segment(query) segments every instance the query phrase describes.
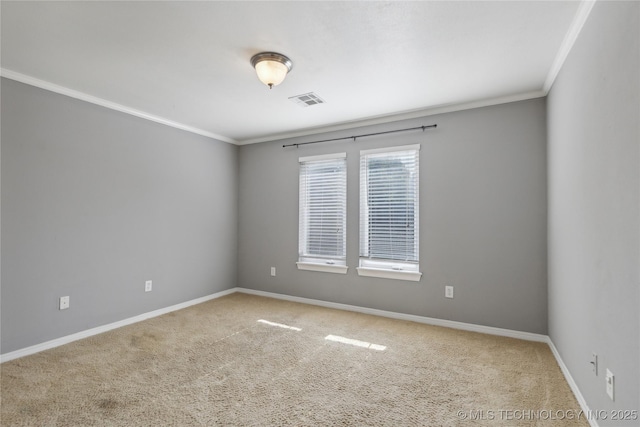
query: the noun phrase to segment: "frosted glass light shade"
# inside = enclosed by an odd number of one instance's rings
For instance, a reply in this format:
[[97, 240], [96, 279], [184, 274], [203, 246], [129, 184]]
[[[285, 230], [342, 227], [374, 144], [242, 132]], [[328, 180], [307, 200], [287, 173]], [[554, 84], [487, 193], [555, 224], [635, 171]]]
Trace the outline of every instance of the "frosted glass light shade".
[[255, 69], [260, 80], [271, 88], [280, 84], [285, 78], [287, 74], [292, 68], [292, 63], [286, 56], [272, 52], [266, 52], [264, 53], [260, 53], [251, 58], [251, 62]]
[[265, 84], [269, 86], [276, 86], [280, 84], [285, 78], [288, 72], [288, 68], [283, 64], [278, 62], [267, 60], [258, 63], [255, 68], [259, 79]]

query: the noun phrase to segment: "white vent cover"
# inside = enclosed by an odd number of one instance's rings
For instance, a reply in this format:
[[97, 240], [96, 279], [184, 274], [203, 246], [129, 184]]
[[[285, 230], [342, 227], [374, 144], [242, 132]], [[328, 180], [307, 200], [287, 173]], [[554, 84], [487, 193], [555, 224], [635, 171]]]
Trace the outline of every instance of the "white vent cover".
[[306, 107], [314, 105], [322, 104], [326, 102], [316, 94], [312, 92], [308, 93], [290, 97], [289, 99], [302, 107]]

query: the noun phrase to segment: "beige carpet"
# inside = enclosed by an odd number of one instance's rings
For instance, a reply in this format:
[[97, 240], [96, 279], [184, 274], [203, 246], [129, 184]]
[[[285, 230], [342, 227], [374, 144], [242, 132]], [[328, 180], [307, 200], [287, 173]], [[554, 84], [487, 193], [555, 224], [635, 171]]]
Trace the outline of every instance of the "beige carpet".
[[579, 406], [546, 344], [454, 330], [236, 293], [225, 297], [16, 360], [1, 364], [1, 426], [156, 426], [160, 425], [193, 426], [312, 426], [331, 425], [352, 426], [459, 426], [482, 425], [529, 426], [589, 426], [585, 419], [577, 419]]

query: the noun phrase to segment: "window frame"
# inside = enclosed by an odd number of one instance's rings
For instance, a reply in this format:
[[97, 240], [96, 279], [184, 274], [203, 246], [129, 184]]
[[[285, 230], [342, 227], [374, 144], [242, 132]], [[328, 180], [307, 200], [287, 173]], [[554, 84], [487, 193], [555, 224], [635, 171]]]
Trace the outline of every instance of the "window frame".
[[[299, 224], [298, 247], [298, 260], [296, 264], [299, 270], [315, 271], [342, 274], [346, 274], [348, 270], [346, 263], [346, 244], [347, 234], [346, 230], [347, 202], [347, 173], [346, 152], [303, 157], [299, 157]], [[302, 173], [304, 163], [319, 162], [324, 162], [328, 160], [338, 160], [339, 158], [343, 163], [342, 192], [343, 196], [342, 205], [342, 225], [341, 229], [343, 246], [342, 248], [343, 254], [339, 257], [332, 258], [317, 254], [308, 254], [307, 235], [309, 218], [305, 216], [310, 208], [306, 202], [308, 195]]]
[[[420, 144], [380, 148], [360, 151], [360, 216], [359, 220], [360, 230], [359, 241], [360, 245], [359, 264], [357, 271], [359, 276], [373, 277], [411, 281], [420, 281], [422, 275], [419, 266], [419, 158]], [[386, 153], [402, 152], [403, 151], [415, 151], [415, 166], [414, 177], [416, 185], [413, 209], [414, 241], [416, 261], [405, 261], [372, 257], [368, 246], [370, 229], [369, 218], [369, 194], [368, 167], [369, 163], [367, 161], [371, 155], [382, 155]], [[367, 244], [367, 249], [362, 247]]]

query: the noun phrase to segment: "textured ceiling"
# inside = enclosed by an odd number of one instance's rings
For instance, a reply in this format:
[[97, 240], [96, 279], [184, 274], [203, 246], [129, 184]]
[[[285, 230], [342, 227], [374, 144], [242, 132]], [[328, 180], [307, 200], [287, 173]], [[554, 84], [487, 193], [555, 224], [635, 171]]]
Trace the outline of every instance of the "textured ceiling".
[[[314, 132], [373, 120], [384, 121], [402, 114], [421, 114], [434, 108], [492, 100], [542, 96], [564, 41], [582, 7], [579, 1], [517, 1], [305, 2], [1, 2], [2, 72], [6, 77], [54, 85], [157, 119], [236, 143], [246, 143]], [[259, 82], [248, 60], [259, 51], [278, 51], [292, 58], [294, 68], [283, 83], [271, 90]], [[287, 98], [313, 91], [327, 103], [304, 108]]]

